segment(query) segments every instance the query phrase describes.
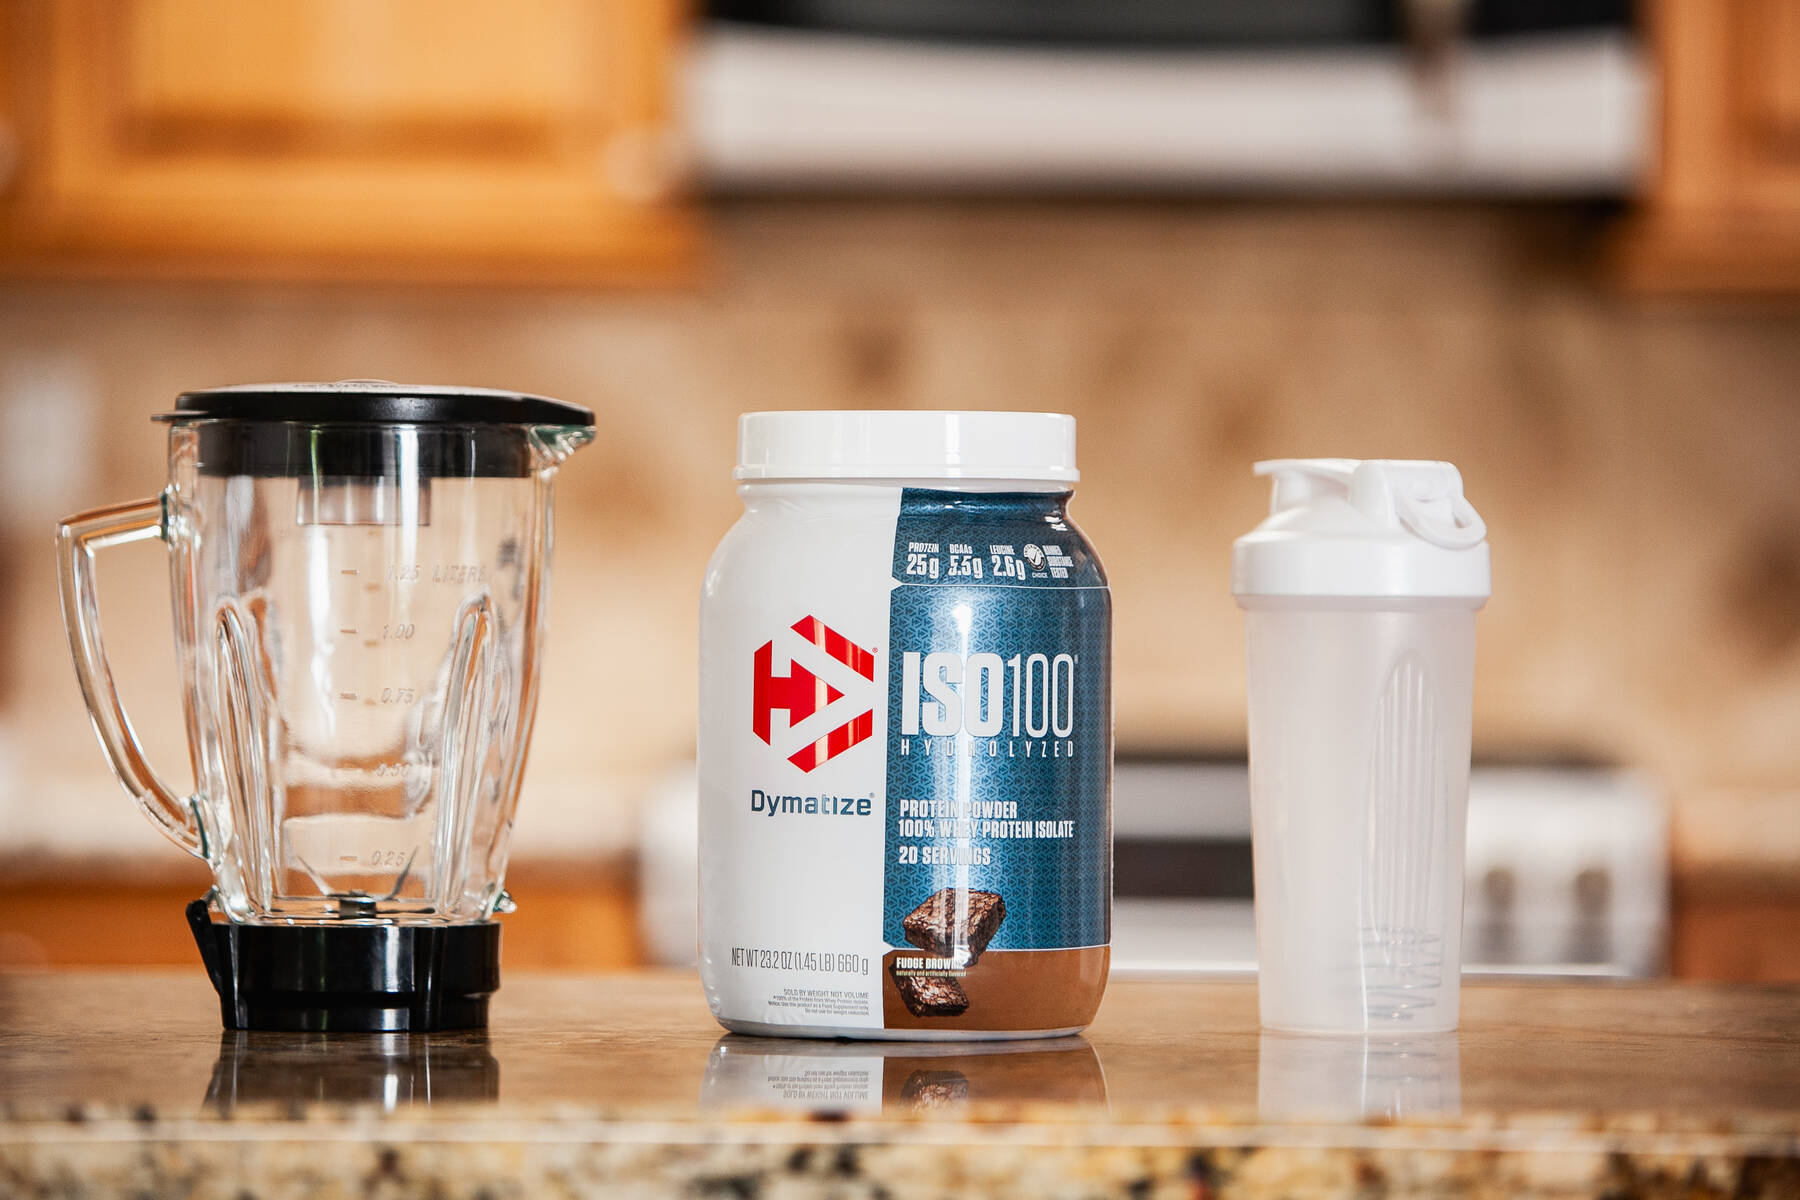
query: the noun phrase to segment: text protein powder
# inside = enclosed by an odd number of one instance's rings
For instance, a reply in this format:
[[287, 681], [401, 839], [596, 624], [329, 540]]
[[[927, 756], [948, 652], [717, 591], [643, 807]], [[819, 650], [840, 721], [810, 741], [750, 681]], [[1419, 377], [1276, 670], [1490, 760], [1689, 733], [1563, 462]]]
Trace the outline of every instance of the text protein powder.
[[974, 1038], [1071, 1032], [1089, 1023], [1105, 985], [1110, 927], [1111, 817], [1110, 595], [1099, 558], [1065, 511], [1075, 477], [1073, 418], [1037, 413], [812, 412], [747, 414], [741, 421], [738, 477], [746, 511], [715, 552], [703, 588], [700, 654], [701, 975], [714, 1013], [730, 1029], [761, 1034], [911, 1038]]

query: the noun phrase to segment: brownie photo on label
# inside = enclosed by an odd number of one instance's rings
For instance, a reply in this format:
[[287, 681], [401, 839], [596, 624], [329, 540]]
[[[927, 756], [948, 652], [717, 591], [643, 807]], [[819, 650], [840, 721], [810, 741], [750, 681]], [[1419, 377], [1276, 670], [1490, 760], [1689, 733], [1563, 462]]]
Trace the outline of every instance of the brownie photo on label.
[[1006, 911], [1002, 897], [996, 892], [950, 888], [944, 888], [933, 894], [903, 919], [902, 927], [908, 942], [933, 956], [950, 959], [960, 947], [969, 950], [967, 965], [976, 962], [1004, 920]]
[[969, 999], [955, 978], [947, 976], [915, 975], [902, 975], [896, 966], [892, 971], [900, 997], [909, 1013], [918, 1018], [959, 1016], [969, 1008]]

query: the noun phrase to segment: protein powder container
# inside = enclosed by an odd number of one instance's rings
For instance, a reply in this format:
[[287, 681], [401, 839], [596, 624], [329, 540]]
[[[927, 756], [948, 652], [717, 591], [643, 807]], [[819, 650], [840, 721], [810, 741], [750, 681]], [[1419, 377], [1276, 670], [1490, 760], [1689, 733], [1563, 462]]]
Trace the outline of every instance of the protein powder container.
[[1074, 418], [1045, 412], [756, 412], [740, 418], [737, 479], [746, 510], [707, 566], [701, 609], [699, 735], [702, 980], [714, 1015], [731, 1031], [765, 1035], [947, 1040], [1065, 1035], [1088, 1025], [1102, 997], [1109, 960], [1111, 881], [1111, 595], [1097, 554], [1066, 513], [1076, 472]]

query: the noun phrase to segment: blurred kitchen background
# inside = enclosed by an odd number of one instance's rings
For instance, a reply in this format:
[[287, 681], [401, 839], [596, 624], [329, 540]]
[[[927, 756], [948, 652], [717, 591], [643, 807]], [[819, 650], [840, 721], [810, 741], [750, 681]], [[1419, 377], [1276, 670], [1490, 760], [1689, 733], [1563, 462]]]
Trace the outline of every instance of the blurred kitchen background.
[[[1074, 509], [1109, 565], [1116, 598], [1120, 964], [1141, 972], [1246, 964], [1250, 940], [1240, 616], [1227, 591], [1229, 543], [1266, 511], [1251, 461], [1288, 454], [1444, 458], [1457, 463], [1492, 532], [1496, 593], [1480, 622], [1468, 955], [1484, 969], [1800, 980], [1800, 2], [1773, 0], [719, 0], [709, 12], [662, 0], [0, 0], [0, 963], [191, 963], [182, 909], [208, 878], [131, 811], [89, 732], [58, 617], [51, 531], [69, 511], [154, 494], [164, 478], [164, 431], [148, 419], [184, 388], [248, 381], [369, 377], [541, 391], [595, 408], [600, 438], [560, 476], [552, 637], [516, 841], [506, 956], [513, 968], [677, 961], [691, 952], [695, 623], [701, 566], [739, 509], [730, 480], [736, 413], [782, 407], [1016, 407], [1076, 413], [1084, 477]], [[101, 570], [108, 638], [125, 697], [166, 775], [185, 777], [164, 550], [153, 543], [116, 552]]]

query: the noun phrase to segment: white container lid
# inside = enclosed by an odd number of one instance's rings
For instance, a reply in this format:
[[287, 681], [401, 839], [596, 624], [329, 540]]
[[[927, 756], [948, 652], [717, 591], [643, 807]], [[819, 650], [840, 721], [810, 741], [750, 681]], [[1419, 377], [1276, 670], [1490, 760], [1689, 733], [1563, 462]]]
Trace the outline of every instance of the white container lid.
[[739, 459], [734, 478], [745, 481], [791, 479], [921, 479], [1077, 482], [1074, 417], [1065, 414], [997, 411], [830, 410], [743, 413], [739, 422]]
[[1431, 461], [1324, 459], [1282, 459], [1256, 463], [1254, 473], [1274, 479], [1270, 517], [1233, 544], [1232, 593], [1240, 597], [1435, 598], [1458, 600], [1479, 608], [1492, 591], [1485, 523], [1463, 495], [1461, 475], [1451, 463]]

